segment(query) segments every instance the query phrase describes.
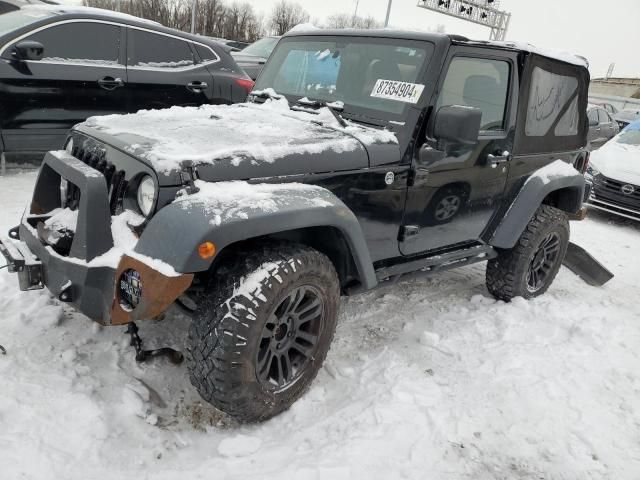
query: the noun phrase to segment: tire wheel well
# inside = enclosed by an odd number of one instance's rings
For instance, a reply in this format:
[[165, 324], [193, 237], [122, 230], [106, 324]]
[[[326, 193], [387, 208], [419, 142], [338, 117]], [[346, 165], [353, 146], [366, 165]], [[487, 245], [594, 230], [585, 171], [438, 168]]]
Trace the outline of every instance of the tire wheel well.
[[549, 193], [543, 200], [542, 204], [551, 206], [568, 213], [576, 213], [580, 209], [582, 201], [580, 189], [576, 187], [565, 187], [567, 188], [562, 188]]
[[260, 244], [278, 242], [299, 243], [310, 247], [326, 255], [331, 261], [339, 277], [341, 290], [343, 293], [348, 288], [360, 285], [360, 276], [351, 250], [344, 234], [338, 228], [327, 226], [309, 227], [270, 234], [234, 243], [226, 246], [216, 257], [210, 268], [209, 273], [214, 271], [235, 251], [255, 248]]

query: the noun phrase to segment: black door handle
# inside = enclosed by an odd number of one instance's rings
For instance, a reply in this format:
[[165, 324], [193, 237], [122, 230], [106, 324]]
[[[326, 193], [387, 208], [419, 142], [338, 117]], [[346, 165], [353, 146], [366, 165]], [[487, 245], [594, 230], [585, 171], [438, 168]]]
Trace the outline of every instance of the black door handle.
[[187, 84], [187, 89], [195, 93], [200, 93], [209, 86], [206, 82], [198, 81], [193, 81]]
[[100, 87], [106, 90], [113, 90], [116, 88], [124, 86], [124, 81], [118, 77], [114, 78], [114, 77], [107, 76], [102, 78], [97, 81]]

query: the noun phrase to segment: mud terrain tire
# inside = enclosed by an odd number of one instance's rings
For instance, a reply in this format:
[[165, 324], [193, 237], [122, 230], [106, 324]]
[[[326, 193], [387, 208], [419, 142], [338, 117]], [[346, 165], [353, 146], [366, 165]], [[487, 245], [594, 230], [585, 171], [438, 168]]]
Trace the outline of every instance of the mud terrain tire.
[[569, 241], [569, 224], [567, 214], [549, 205], [541, 205], [530, 221], [514, 247], [510, 249], [499, 250], [498, 256], [488, 262], [486, 273], [486, 284], [490, 293], [498, 299], [509, 301], [515, 297], [533, 298], [542, 294], [549, 288], [559, 270], [565, 255]]
[[187, 356], [190, 379], [203, 399], [242, 422], [256, 422], [268, 419], [287, 409], [306, 391], [322, 365], [330, 346], [335, 330], [340, 297], [339, 280], [333, 265], [325, 255], [309, 247], [290, 243], [261, 245], [247, 252], [236, 252], [234, 259], [214, 274], [208, 293], [200, 298], [189, 333]]

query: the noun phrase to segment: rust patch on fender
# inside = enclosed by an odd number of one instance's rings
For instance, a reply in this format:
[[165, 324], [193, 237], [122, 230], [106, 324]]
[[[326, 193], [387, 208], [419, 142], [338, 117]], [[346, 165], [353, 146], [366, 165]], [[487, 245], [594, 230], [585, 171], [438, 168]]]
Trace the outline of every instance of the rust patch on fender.
[[[139, 260], [125, 255], [121, 259], [115, 275], [115, 292], [111, 310], [110, 320], [111, 325], [120, 325], [135, 321], [154, 318], [162, 313], [192, 284], [194, 274], [182, 274], [178, 276], [166, 276]], [[139, 272], [143, 287], [139, 304], [131, 311], [124, 309], [120, 303], [119, 280], [123, 272], [131, 268]]]

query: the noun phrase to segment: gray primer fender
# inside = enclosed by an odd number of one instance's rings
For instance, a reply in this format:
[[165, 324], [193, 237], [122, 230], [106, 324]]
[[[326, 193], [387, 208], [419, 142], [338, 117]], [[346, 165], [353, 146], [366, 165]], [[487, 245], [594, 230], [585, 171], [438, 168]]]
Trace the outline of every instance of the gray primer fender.
[[[378, 283], [359, 222], [351, 210], [329, 190], [314, 185], [292, 184], [270, 184], [248, 185], [244, 182], [224, 182], [223, 190], [217, 190], [223, 184], [196, 182], [202, 189], [199, 193], [180, 197], [173, 203], [161, 209], [149, 222], [134, 249], [138, 253], [164, 261], [181, 273], [193, 273], [208, 270], [213, 259], [204, 260], [197, 253], [198, 245], [206, 241], [214, 242], [218, 253], [232, 243], [261, 236], [310, 227], [334, 227], [344, 235], [359, 275], [363, 290], [372, 288]], [[249, 199], [240, 192], [230, 193], [229, 185], [235, 183], [240, 189], [253, 187], [268, 190], [266, 198]]]
[[516, 243], [537, 209], [548, 195], [558, 190], [569, 189], [571, 193], [568, 197], [564, 198], [559, 208], [570, 213], [576, 213], [580, 210], [585, 187], [584, 176], [575, 169], [575, 174], [547, 177], [536, 174], [543, 171], [547, 167], [543, 167], [535, 172], [527, 180], [488, 243], [494, 247], [503, 248], [512, 248]]

